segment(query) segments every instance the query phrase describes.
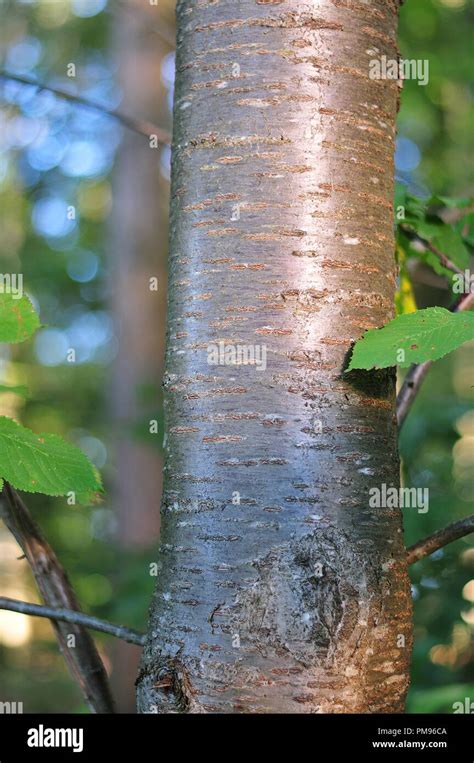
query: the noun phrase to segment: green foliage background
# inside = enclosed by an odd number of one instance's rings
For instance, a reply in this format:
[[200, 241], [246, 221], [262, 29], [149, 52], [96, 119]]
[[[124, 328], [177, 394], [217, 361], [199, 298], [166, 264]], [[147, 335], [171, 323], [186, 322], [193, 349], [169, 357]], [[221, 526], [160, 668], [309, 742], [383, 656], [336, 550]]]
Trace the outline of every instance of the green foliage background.
[[[460, 0], [407, 0], [401, 9], [399, 37], [401, 54], [404, 58], [427, 58], [430, 63], [430, 82], [425, 88], [412, 81], [405, 81], [398, 122], [399, 134], [415, 142], [420, 151], [420, 162], [409, 178], [401, 171], [399, 179], [409, 180], [413, 192], [450, 197], [473, 197], [474, 191], [471, 156], [474, 121], [472, 63], [472, 26], [474, 22], [474, 3]], [[425, 515], [410, 511], [405, 514], [405, 536], [408, 545], [454, 520], [473, 512], [474, 481], [473, 477], [474, 433], [472, 410], [474, 397], [473, 372], [472, 343], [435, 362], [401, 433], [400, 450], [404, 465], [405, 484], [430, 488], [430, 511]], [[474, 671], [472, 631], [474, 625], [472, 604], [463, 597], [464, 585], [474, 577], [474, 551], [471, 537], [461, 540], [413, 566], [415, 641], [411, 688], [407, 712], [452, 712], [454, 702], [474, 696]], [[438, 281], [414, 281], [418, 307], [449, 304], [449, 293]], [[460, 430], [465, 434], [461, 441], [471, 460], [463, 470], [459, 456]]]

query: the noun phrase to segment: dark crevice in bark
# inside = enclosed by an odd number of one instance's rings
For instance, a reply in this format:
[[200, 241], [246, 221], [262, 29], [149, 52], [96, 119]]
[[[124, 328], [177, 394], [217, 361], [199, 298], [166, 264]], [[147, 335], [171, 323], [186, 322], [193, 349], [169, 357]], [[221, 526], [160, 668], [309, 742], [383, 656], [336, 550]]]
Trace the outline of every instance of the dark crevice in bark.
[[[156, 697], [156, 708], [160, 707], [160, 712], [184, 713], [195, 710], [193, 696], [194, 692], [189, 673], [184, 664], [178, 657], [166, 658], [154, 660], [153, 667], [153, 674], [155, 681], [150, 687], [151, 698]], [[137, 685], [143, 680], [147, 681], [149, 670], [140, 673], [137, 679]], [[151, 702], [149, 712], [155, 712], [155, 703]]]

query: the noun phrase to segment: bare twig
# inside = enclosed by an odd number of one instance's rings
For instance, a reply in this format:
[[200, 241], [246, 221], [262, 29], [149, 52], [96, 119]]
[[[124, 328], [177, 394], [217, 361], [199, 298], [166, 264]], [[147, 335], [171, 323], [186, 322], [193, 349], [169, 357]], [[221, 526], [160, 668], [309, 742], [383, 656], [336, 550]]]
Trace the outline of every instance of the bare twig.
[[[77, 599], [66, 573], [49, 544], [16, 491], [5, 482], [0, 502], [0, 516], [19, 544], [32, 570], [43, 599], [49, 607], [81, 611]], [[86, 702], [92, 712], [109, 713], [114, 712], [114, 706], [106, 672], [93, 640], [87, 630], [79, 624], [66, 625], [60, 622], [52, 622], [61, 650], [70, 670], [80, 687]], [[72, 649], [71, 636], [74, 636]]]
[[62, 608], [53, 608], [17, 600], [5, 597], [0, 597], [0, 610], [3, 609], [29, 615], [47, 618], [64, 622], [77, 624], [87, 628], [106, 633], [133, 644], [143, 646], [145, 642], [145, 635], [133, 629], [111, 623], [107, 621], [73, 610]]
[[[432, 360], [419, 364], [413, 364], [409, 369], [406, 375], [397, 397], [397, 421], [400, 430], [410, 410], [418, 391], [432, 364]], [[470, 293], [461, 300], [454, 309], [455, 312], [469, 310], [474, 304], [474, 293]]]
[[418, 364], [412, 364], [405, 377], [403, 383], [397, 396], [397, 420], [399, 430], [401, 429], [410, 410], [416, 396], [432, 364], [431, 360]]
[[452, 542], [473, 532], [474, 532], [474, 515], [469, 516], [451, 523], [446, 527], [436, 532], [432, 535], [419, 541], [408, 548], [406, 554], [407, 564], [410, 565], [431, 554], [437, 550]]
[[437, 256], [443, 266], [455, 273], [460, 275], [464, 275], [462, 270], [444, 253], [429, 241], [421, 236], [408, 225], [401, 223], [400, 227], [407, 236], [412, 240], [416, 241], [424, 246], [424, 248], [430, 251]]
[[137, 119], [113, 109], [109, 109], [103, 105], [87, 98], [69, 92], [60, 88], [38, 82], [32, 78], [24, 75], [19, 75], [4, 71], [0, 71], [0, 80], [9, 81], [14, 81], [24, 85], [34, 86], [41, 90], [45, 90], [54, 94], [59, 97], [69, 101], [105, 114], [117, 120], [126, 127], [137, 133], [149, 138], [156, 137], [162, 144], [168, 144], [172, 141], [170, 133], [162, 128], [147, 121]]

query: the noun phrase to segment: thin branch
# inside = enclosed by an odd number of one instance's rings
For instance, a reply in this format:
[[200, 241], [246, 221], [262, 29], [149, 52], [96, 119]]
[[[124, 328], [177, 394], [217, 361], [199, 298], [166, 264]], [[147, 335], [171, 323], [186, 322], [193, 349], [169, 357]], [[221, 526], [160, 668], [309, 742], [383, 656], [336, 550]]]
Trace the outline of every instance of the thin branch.
[[63, 99], [100, 112], [118, 120], [121, 124], [135, 132], [148, 138], [155, 137], [163, 144], [169, 144], [171, 141], [171, 136], [169, 132], [158, 126], [144, 120], [139, 120], [124, 114], [114, 109], [109, 109], [103, 105], [87, 98], [69, 92], [60, 88], [38, 82], [31, 78], [24, 75], [19, 75], [3, 71], [0, 71], [0, 80], [9, 81], [14, 81], [24, 85], [35, 86], [40, 90], [44, 90], [50, 92]]
[[404, 379], [403, 383], [397, 396], [397, 420], [399, 430], [401, 429], [410, 410], [416, 396], [432, 364], [431, 360], [418, 364], [412, 364], [409, 369]]
[[[65, 571], [54, 552], [18, 494], [9, 484], [5, 483], [0, 499], [0, 516], [19, 544], [31, 568], [46, 606], [80, 611], [79, 603]], [[69, 625], [54, 621], [52, 624], [61, 650], [71, 672], [80, 687], [85, 700], [91, 711], [99, 713], [114, 713], [114, 705], [105, 668], [91, 636], [83, 626], [77, 624]], [[74, 635], [74, 649], [70, 645], [70, 635]]]
[[[406, 375], [397, 397], [397, 419], [399, 430], [401, 429], [410, 410], [418, 391], [432, 364], [432, 360], [419, 364], [413, 364], [409, 369]], [[454, 309], [454, 312], [469, 310], [474, 304], [474, 293], [470, 293], [461, 300]]]
[[452, 542], [473, 532], [474, 532], [474, 515], [469, 516], [454, 522], [430, 536], [424, 539], [419, 541], [407, 549], [406, 556], [407, 564], [410, 565], [431, 554], [437, 550]]
[[425, 249], [430, 251], [437, 256], [442, 265], [453, 272], [460, 275], [464, 275], [463, 271], [444, 253], [429, 241], [421, 236], [408, 225], [402, 224], [398, 227], [411, 239], [423, 245]]
[[57, 620], [69, 623], [73, 623], [98, 631], [109, 634], [130, 643], [143, 646], [145, 642], [145, 635], [133, 629], [111, 623], [102, 619], [69, 609], [48, 607], [4, 597], [0, 597], [0, 609], [12, 611], [24, 614]]

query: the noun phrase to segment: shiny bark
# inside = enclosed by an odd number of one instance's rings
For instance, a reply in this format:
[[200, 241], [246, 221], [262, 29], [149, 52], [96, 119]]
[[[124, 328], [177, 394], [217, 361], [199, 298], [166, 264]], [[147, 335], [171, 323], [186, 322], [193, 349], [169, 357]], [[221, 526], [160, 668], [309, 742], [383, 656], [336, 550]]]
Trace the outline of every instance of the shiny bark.
[[[178, 2], [178, 50], [174, 121], [166, 394], [168, 433], [159, 578], [151, 606], [149, 636], [138, 680], [138, 705], [140, 712], [401, 712], [408, 683], [411, 609], [399, 510], [369, 507], [369, 487], [400, 483], [392, 374], [343, 374], [350, 346], [366, 329], [382, 325], [393, 316], [395, 276], [392, 200], [397, 83], [369, 78], [369, 59], [382, 55], [396, 57], [397, 2], [382, 0], [368, 4], [351, 0], [241, 0]], [[219, 342], [266, 350], [266, 369], [250, 365], [208, 365], [208, 347]]]

